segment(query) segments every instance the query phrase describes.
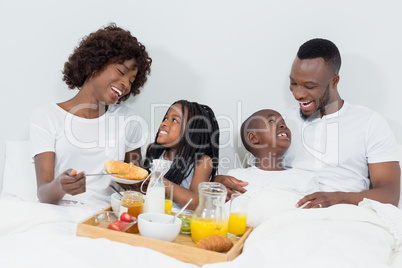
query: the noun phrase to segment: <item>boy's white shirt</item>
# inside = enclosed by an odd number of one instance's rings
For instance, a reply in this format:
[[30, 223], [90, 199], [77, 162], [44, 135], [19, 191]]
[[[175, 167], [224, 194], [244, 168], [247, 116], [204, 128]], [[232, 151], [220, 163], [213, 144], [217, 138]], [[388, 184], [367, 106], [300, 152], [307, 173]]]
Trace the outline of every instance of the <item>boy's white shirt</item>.
[[[269, 218], [284, 212], [298, 209], [295, 204], [306, 195], [320, 190], [317, 182], [314, 177], [314, 172], [297, 169], [291, 169], [279, 171], [268, 171], [262, 170], [254, 166], [246, 168], [241, 168], [229, 170], [227, 174], [243, 181], [248, 182], [248, 185], [244, 187], [247, 191], [244, 195], [250, 196], [250, 200], [248, 206], [247, 224], [251, 226], [256, 227], [264, 221]], [[230, 206], [228, 201], [225, 206], [229, 212]]]
[[278, 189], [282, 189], [296, 192], [305, 194], [309, 194], [320, 190], [317, 182], [314, 177], [314, 172], [307, 171], [299, 169], [291, 169], [279, 171], [268, 171], [262, 170], [254, 166], [246, 168], [241, 168], [229, 170], [227, 174], [228, 176], [232, 176], [240, 180], [248, 182], [248, 185], [244, 188], [248, 191], [265, 186], [266, 187]]

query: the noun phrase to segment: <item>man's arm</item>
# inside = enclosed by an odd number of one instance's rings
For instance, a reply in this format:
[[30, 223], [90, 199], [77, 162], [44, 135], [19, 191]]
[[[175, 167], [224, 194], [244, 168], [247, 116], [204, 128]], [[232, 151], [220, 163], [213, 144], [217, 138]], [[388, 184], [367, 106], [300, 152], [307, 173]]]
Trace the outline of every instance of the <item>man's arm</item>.
[[369, 174], [370, 178], [373, 188], [369, 190], [362, 192], [363, 196], [370, 199], [376, 200], [383, 203], [390, 203], [396, 206], [398, 206], [400, 195], [400, 185], [401, 171], [399, 162], [385, 162], [381, 163], [369, 164]]
[[242, 193], [246, 192], [246, 189], [242, 188], [248, 185], [248, 182], [242, 181], [235, 178], [231, 176], [225, 175], [217, 175], [211, 180], [214, 182], [218, 182], [224, 185], [227, 189], [227, 194], [226, 201], [229, 201], [232, 194], [238, 192]]
[[328, 207], [337, 204], [343, 203], [356, 205], [365, 198], [375, 200], [384, 203], [389, 203], [398, 206], [400, 195], [400, 183], [401, 171], [399, 162], [384, 162], [380, 163], [369, 164], [369, 174], [372, 186], [372, 189], [367, 190], [355, 193], [349, 192], [317, 192], [306, 196], [299, 201], [295, 206], [299, 207], [308, 202], [310, 202], [303, 208], [313, 208]]

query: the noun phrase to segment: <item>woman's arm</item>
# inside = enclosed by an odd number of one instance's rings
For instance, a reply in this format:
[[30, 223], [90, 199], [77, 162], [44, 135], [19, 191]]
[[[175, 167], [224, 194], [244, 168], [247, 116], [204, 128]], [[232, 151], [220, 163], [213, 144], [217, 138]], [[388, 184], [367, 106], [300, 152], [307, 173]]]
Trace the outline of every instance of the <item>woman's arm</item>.
[[54, 152], [46, 152], [37, 154], [34, 158], [37, 182], [37, 194], [40, 201], [46, 203], [55, 204], [59, 204], [62, 199], [66, 193], [73, 195], [79, 194], [85, 192], [86, 181], [85, 176], [83, 172], [77, 173], [77, 171], [70, 169], [67, 170], [60, 175], [54, 178], [54, 160], [55, 156]]
[[[176, 184], [174, 184], [174, 188], [173, 201], [183, 206], [188, 202], [190, 198], [193, 198], [192, 202], [188, 205], [187, 209], [194, 210], [197, 206], [199, 201], [198, 186], [201, 182], [208, 182], [212, 171], [213, 164], [211, 159], [208, 155], [203, 155], [197, 164], [194, 171], [194, 175], [192, 181], [190, 185], [190, 190]], [[168, 180], [165, 178], [166, 182]]]

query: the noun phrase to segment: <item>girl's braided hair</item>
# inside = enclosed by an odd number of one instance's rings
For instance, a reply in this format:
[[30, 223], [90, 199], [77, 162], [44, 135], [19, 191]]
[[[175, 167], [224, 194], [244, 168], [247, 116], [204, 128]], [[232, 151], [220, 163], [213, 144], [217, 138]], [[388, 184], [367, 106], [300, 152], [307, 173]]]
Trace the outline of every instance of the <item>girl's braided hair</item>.
[[[180, 104], [183, 116], [185, 115], [185, 110], [187, 110], [187, 118], [183, 118], [180, 137], [175, 157], [169, 170], [164, 177], [179, 185], [191, 172], [195, 167], [202, 156], [206, 155], [211, 158], [213, 165], [210, 177], [211, 179], [217, 174], [219, 157], [219, 127], [213, 111], [209, 106], [183, 100], [179, 100], [172, 104], [171, 107], [176, 104]], [[159, 159], [166, 149], [156, 141], [160, 130], [158, 130], [153, 144], [147, 149], [146, 156], [144, 163], [144, 167], [149, 169], [153, 159]]]

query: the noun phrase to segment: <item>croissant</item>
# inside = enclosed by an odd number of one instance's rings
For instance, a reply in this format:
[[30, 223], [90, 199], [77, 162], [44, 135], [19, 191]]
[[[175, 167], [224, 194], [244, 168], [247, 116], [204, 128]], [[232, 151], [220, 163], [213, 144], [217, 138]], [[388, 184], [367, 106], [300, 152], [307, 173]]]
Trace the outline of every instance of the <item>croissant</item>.
[[211, 235], [200, 240], [195, 246], [196, 247], [202, 249], [210, 250], [212, 251], [223, 252], [227, 251], [231, 249], [233, 245], [233, 243], [230, 239], [225, 236], [219, 235]]
[[145, 179], [148, 175], [148, 171], [144, 169], [133, 164], [129, 164], [124, 162], [118, 161], [106, 161], [104, 165], [107, 172], [110, 173], [120, 173], [117, 175], [112, 175], [114, 176], [122, 179], [135, 180], [141, 180]]

